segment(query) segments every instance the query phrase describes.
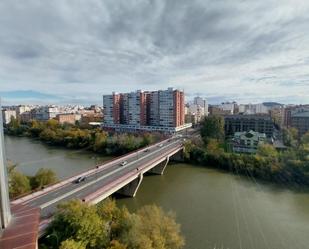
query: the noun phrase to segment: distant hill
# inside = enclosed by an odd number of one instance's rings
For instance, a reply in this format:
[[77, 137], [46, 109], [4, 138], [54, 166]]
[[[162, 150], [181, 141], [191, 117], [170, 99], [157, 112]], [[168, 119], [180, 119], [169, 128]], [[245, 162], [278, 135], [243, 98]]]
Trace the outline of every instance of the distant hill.
[[276, 102], [263, 102], [262, 104], [267, 107], [271, 107], [269, 108], [273, 107], [278, 106], [283, 106], [283, 104]]

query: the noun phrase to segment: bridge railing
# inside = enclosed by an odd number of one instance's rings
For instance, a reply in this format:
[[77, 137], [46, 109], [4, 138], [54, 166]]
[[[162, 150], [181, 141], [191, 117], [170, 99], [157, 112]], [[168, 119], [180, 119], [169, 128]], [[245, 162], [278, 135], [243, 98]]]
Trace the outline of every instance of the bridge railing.
[[121, 176], [115, 180], [109, 182], [104, 186], [98, 190], [93, 193], [90, 194], [84, 198], [83, 199], [84, 202], [91, 202], [93, 201], [99, 196], [106, 192], [115, 187], [124, 181], [130, 178], [134, 179], [138, 177], [145, 169], [150, 167], [150, 168], [154, 167], [154, 163], [156, 165], [158, 161], [162, 161], [163, 158], [165, 158], [170, 155], [176, 153], [184, 146], [180, 145], [179, 145], [175, 148], [173, 148], [168, 151], [167, 151], [162, 154], [157, 158], [153, 159], [148, 162], [143, 166], [141, 166]]
[[162, 140], [146, 147], [141, 148], [126, 154], [109, 160], [104, 162], [101, 164], [97, 165], [93, 168], [92, 169], [80, 172], [79, 173], [69, 177], [55, 184], [49, 185], [42, 189], [26, 195], [17, 199], [11, 201], [11, 205], [14, 205], [27, 202], [32, 199], [42, 195], [46, 194], [50, 191], [60, 188], [65, 185], [71, 183], [77, 178], [83, 176], [89, 176], [96, 173], [101, 170], [111, 167], [114, 164], [119, 162], [119, 163], [126, 159], [138, 154], [140, 152], [146, 149], [150, 149], [157, 146], [159, 144], [167, 141], [171, 138], [167, 138], [169, 139]]

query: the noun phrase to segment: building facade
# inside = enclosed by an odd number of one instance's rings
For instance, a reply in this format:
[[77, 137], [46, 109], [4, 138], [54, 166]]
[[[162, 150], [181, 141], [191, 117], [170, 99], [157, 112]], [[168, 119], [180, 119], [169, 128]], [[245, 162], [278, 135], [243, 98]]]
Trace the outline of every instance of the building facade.
[[254, 153], [256, 152], [259, 145], [264, 144], [267, 140], [266, 135], [265, 133], [261, 133], [250, 130], [251, 131], [245, 132], [235, 132], [233, 140], [233, 151], [239, 153]]
[[262, 114], [260, 115], [228, 115], [224, 117], [225, 123], [225, 132], [226, 136], [232, 136], [237, 132], [249, 132], [250, 130], [261, 133], [265, 133], [268, 138], [272, 138], [274, 130], [274, 125], [272, 119], [270, 115]]
[[301, 112], [293, 114], [291, 118], [291, 126], [297, 129], [299, 137], [303, 136], [303, 135], [309, 131], [309, 111], [307, 112]]
[[293, 127], [297, 129], [299, 133], [299, 137], [306, 133], [309, 129], [308, 118], [309, 109], [309, 105], [300, 105], [298, 106], [289, 106], [284, 109], [284, 126], [290, 128], [288, 127]]
[[77, 122], [75, 121], [80, 121], [81, 119], [81, 114], [73, 114], [67, 113], [65, 114], [58, 114], [56, 117], [56, 121], [57, 119], [60, 124], [65, 124], [65, 123], [69, 124], [73, 124], [73, 125]]
[[126, 127], [130, 128], [134, 127], [137, 129], [141, 127], [181, 127], [185, 124], [184, 103], [184, 92], [171, 88], [165, 90], [146, 92], [138, 90], [139, 91], [128, 93], [123, 93], [103, 96], [104, 114], [104, 122], [103, 126], [108, 127], [120, 127], [124, 128]]
[[207, 100], [202, 98], [198, 96], [199, 97], [195, 97], [193, 103], [195, 105], [197, 105], [203, 108], [204, 110], [204, 114], [202, 115], [207, 116], [208, 116], [208, 105]]
[[4, 109], [3, 111], [2, 109], [2, 114], [3, 124], [6, 125], [10, 123], [12, 118], [16, 118], [17, 117], [16, 112], [15, 110], [8, 109]]

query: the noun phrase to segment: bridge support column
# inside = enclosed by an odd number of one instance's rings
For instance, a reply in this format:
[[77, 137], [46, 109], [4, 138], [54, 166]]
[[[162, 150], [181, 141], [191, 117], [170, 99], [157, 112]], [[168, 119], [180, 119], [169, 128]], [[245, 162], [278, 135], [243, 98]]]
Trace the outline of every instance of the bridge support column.
[[159, 175], [163, 175], [165, 169], [169, 161], [169, 155], [166, 159], [166, 160], [163, 161], [156, 166], [149, 170], [148, 172], [151, 173]]
[[184, 161], [184, 157], [183, 150], [181, 150], [178, 152], [174, 155], [173, 155], [171, 159], [176, 162], [183, 162]]
[[131, 182], [122, 188], [117, 191], [116, 193], [119, 194], [130, 197], [135, 197], [137, 191], [141, 183], [143, 178], [143, 174], [141, 173], [138, 178], [135, 179]]

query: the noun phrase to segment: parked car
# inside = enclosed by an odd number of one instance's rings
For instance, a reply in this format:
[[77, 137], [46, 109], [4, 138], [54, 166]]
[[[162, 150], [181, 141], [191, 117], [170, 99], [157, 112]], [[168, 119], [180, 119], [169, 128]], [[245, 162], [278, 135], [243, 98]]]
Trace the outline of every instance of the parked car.
[[150, 151], [148, 150], [150, 149], [146, 149], [142, 152], [146, 152], [145, 153]]
[[122, 161], [124, 162], [120, 162], [122, 163], [119, 165], [124, 166], [127, 164], [127, 161]]
[[79, 183], [86, 180], [86, 176], [82, 176], [78, 178], [73, 182], [78, 183]]

